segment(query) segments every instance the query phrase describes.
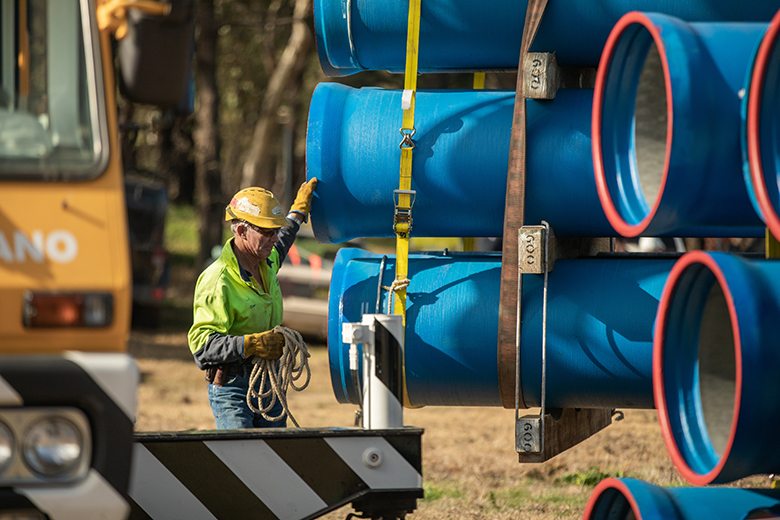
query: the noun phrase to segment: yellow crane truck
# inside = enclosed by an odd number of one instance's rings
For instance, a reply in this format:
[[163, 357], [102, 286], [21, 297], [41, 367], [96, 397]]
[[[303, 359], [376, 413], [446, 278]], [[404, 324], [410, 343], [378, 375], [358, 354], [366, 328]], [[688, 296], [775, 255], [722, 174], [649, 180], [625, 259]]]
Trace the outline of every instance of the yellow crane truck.
[[113, 36], [127, 30], [127, 19], [135, 12], [164, 17], [171, 9], [170, 3], [97, 0], [0, 0], [0, 519], [126, 518], [131, 511], [128, 500], [138, 368], [125, 350], [130, 321], [132, 287], [122, 166], [118, 135]]

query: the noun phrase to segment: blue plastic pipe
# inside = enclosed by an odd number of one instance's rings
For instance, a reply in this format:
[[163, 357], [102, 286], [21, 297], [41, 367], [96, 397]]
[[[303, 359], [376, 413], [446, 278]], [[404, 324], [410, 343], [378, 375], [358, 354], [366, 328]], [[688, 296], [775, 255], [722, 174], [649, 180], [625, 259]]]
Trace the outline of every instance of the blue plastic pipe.
[[748, 66], [757, 44], [767, 27], [767, 23], [690, 23], [662, 14], [631, 12], [619, 20], [605, 45], [596, 81], [593, 106], [593, 159], [599, 196], [606, 215], [618, 233], [624, 236], [763, 236], [763, 223], [751, 204], [742, 174], [740, 138], [740, 97]]
[[755, 474], [780, 472], [780, 454], [773, 432], [780, 428], [780, 350], [778, 346], [780, 329], [780, 262], [768, 260], [749, 260], [729, 254], [696, 251], [684, 255], [672, 269], [659, 306], [654, 342], [654, 396], [662, 432], [670, 456], [683, 477], [694, 485], [728, 482]]
[[[549, 276], [547, 339], [548, 350], [546, 405], [550, 407], [604, 407], [653, 408], [651, 368], [653, 323], [663, 285], [675, 260], [667, 258], [620, 258], [558, 260]], [[501, 262], [499, 253], [412, 253], [409, 258], [405, 350], [405, 371], [408, 396], [410, 405], [502, 406], [499, 388], [497, 339]], [[341, 329], [344, 322], [359, 322], [364, 313], [387, 312], [388, 291], [381, 290], [377, 301], [379, 286], [389, 286], [394, 277], [395, 259], [389, 256], [381, 273], [382, 256], [358, 249], [344, 247], [338, 252], [332, 272], [329, 305], [328, 344], [332, 384], [339, 403], [358, 403], [349, 368], [348, 345], [342, 342]], [[523, 275], [521, 385], [526, 407], [540, 406], [541, 387], [542, 275]]]
[[755, 208], [775, 237], [780, 236], [780, 96], [780, 14], [780, 10], [770, 24], [761, 41], [747, 79], [746, 92], [742, 105], [744, 173], [748, 191]]
[[[514, 91], [422, 91], [417, 93], [413, 160], [412, 187], [416, 192], [413, 210], [413, 237], [497, 237], [503, 234], [506, 181], [514, 100]], [[401, 127], [401, 91], [372, 88], [355, 89], [334, 83], [322, 83], [315, 89], [310, 106], [307, 139], [307, 176], [319, 179], [310, 217], [315, 237], [322, 243], [338, 243], [359, 237], [393, 237], [394, 190], [399, 188]], [[590, 113], [592, 90], [561, 90], [554, 101], [528, 101], [528, 127], [526, 203], [525, 223], [534, 224], [547, 220], [557, 236], [615, 236], [598, 201], [590, 153]]]
[[[419, 72], [466, 70], [504, 70], [517, 68], [521, 38], [528, 2], [520, 0], [494, 0], [488, 3], [463, 0], [427, 0], [422, 3], [420, 30], [419, 57]], [[555, 52], [558, 62], [565, 65], [595, 66], [611, 28], [622, 15], [631, 10], [657, 11], [695, 21], [769, 21], [777, 9], [777, 2], [766, 0], [739, 2], [728, 0], [565, 0], [548, 3], [531, 51]], [[395, 0], [314, 0], [314, 18], [317, 47], [322, 68], [330, 76], [345, 76], [364, 70], [385, 70], [403, 73], [405, 61], [408, 3]]]
[[673, 488], [664, 488], [639, 480], [628, 478], [608, 478], [597, 484], [586, 505], [584, 520], [723, 520], [738, 520], [768, 518], [776, 518], [780, 511], [780, 489], [714, 488], [691, 487]]

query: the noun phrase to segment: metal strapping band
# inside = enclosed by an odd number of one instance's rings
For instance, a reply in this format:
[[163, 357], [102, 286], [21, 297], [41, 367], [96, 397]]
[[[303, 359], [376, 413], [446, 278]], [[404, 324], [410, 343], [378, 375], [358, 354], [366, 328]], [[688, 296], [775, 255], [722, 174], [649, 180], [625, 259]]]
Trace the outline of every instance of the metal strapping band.
[[518, 294], [522, 292], [522, 279], [517, 270], [518, 253], [517, 230], [524, 225], [525, 201], [526, 154], [526, 102], [522, 95], [523, 81], [523, 66], [526, 55], [536, 34], [548, 0], [530, 0], [528, 4], [519, 59], [515, 104], [511, 134], [506, 196], [499, 316], [498, 349], [499, 390], [504, 407], [509, 408], [514, 405], [516, 409], [523, 403], [519, 374], [519, 350], [521, 309]]

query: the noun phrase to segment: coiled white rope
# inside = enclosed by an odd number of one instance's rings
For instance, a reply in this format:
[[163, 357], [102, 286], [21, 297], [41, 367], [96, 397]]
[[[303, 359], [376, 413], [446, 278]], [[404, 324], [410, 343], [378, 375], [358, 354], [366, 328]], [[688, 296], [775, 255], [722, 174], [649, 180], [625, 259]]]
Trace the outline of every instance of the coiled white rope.
[[395, 292], [402, 289], [406, 289], [409, 285], [411, 281], [407, 278], [399, 279], [393, 280], [391, 286], [381, 286], [381, 288], [389, 291], [387, 303], [387, 314], [391, 314], [391, 306], [394, 299], [393, 297]]
[[[282, 355], [278, 360], [269, 360], [254, 356], [247, 397], [247, 404], [252, 411], [260, 414], [268, 421], [279, 422], [287, 415], [295, 426], [299, 427], [297, 421], [289, 410], [286, 398], [287, 390], [290, 385], [296, 391], [303, 391], [310, 383], [311, 373], [308, 361], [310, 356], [307, 347], [300, 334], [295, 330], [280, 326], [276, 326], [272, 331], [281, 334], [285, 337], [285, 344]], [[282, 403], [283, 412], [274, 418], [268, 414], [276, 403], [277, 399]], [[306, 379], [301, 387], [295, 384], [305, 373]], [[267, 406], [263, 406], [263, 398], [269, 398]], [[266, 392], [260, 392], [265, 387], [269, 387]], [[257, 407], [253, 404], [252, 399], [256, 399]]]

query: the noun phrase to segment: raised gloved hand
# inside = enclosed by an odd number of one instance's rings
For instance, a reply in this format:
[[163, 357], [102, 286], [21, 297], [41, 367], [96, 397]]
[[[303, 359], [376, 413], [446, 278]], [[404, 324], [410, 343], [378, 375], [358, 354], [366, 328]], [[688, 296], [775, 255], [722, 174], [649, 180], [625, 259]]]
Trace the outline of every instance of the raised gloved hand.
[[313, 197], [313, 193], [318, 181], [317, 178], [312, 178], [310, 181], [303, 183], [299, 189], [296, 197], [291, 207], [290, 212], [294, 212], [302, 214], [304, 217], [304, 221], [307, 221], [311, 208], [311, 201]]
[[274, 360], [281, 357], [285, 343], [285, 338], [282, 334], [270, 331], [259, 333], [244, 335], [244, 357], [248, 358], [254, 355], [265, 359]]

